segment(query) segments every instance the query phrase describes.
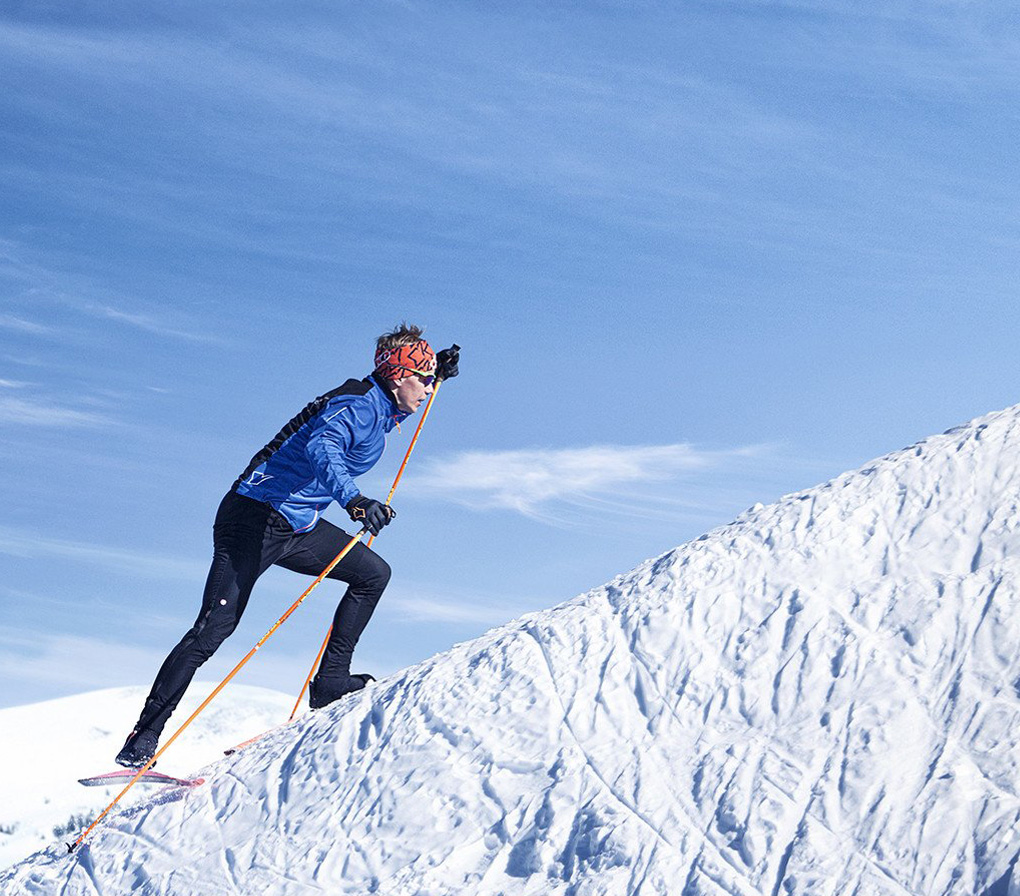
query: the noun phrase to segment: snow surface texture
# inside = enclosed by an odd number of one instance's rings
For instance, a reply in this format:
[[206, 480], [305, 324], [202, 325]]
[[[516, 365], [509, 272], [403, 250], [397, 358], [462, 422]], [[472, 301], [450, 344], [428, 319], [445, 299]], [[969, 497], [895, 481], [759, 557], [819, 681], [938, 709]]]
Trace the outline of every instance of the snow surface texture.
[[[73, 815], [94, 818], [122, 787], [88, 789], [76, 783], [78, 778], [117, 769], [113, 760], [137, 718], [148, 688], [126, 686], [0, 710], [0, 869], [53, 842], [55, 827], [67, 827]], [[197, 767], [230, 744], [289, 716], [295, 696], [259, 687], [238, 686], [224, 692], [159, 762], [157, 770], [169, 772]], [[178, 710], [182, 722], [211, 691], [216, 684], [196, 681]], [[153, 797], [152, 787], [136, 787], [124, 798], [130, 806]]]
[[895, 453], [810, 491], [784, 497], [553, 610], [531, 615], [383, 681], [202, 770], [208, 784], [118, 814], [71, 858], [59, 844], [0, 875], [3, 894], [297, 894], [649, 896], [939, 894], [990, 896], [1020, 893], [1009, 874], [1020, 847], [1020, 749], [1012, 734], [1020, 728], [1020, 588], [1020, 405]]

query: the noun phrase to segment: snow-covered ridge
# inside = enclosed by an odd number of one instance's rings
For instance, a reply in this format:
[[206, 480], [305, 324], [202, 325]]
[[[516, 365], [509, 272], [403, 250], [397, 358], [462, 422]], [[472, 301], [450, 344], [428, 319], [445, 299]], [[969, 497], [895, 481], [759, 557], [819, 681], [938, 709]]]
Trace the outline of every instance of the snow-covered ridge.
[[0, 876], [2, 893], [211, 893], [554, 894], [712, 894], [932, 894], [1005, 895], [1011, 863], [1020, 850], [1019, 729], [1020, 406], [926, 440], [811, 490], [759, 509], [553, 610], [531, 615], [414, 667], [203, 770], [209, 783], [170, 802], [147, 804], [115, 816], [72, 858], [58, 845]]

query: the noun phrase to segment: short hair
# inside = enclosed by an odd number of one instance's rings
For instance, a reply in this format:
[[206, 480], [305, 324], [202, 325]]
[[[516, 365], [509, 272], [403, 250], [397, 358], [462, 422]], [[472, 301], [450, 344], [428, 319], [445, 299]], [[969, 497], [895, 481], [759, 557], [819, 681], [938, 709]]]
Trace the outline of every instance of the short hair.
[[376, 351], [376, 356], [404, 345], [411, 345], [423, 339], [423, 329], [415, 325], [403, 322], [390, 332], [382, 334], [377, 340]]

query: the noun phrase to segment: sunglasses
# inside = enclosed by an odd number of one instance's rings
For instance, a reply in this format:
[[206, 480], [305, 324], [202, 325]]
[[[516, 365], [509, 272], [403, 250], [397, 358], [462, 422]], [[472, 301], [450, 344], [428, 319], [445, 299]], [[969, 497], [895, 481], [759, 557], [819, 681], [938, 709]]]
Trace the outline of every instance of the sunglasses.
[[432, 373], [426, 373], [413, 368], [405, 367], [402, 369], [419, 377], [426, 388], [431, 385], [436, 381], [436, 376]]

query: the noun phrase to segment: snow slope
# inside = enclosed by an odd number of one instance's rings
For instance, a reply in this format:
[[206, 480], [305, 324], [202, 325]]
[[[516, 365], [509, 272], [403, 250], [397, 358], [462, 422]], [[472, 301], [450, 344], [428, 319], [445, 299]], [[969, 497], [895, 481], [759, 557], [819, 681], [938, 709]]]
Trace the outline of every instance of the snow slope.
[[750, 510], [735, 521], [555, 609], [523, 618], [274, 733], [241, 754], [206, 767], [207, 785], [119, 813], [71, 858], [55, 846], [0, 875], [4, 894], [342, 894], [520, 896], [524, 894], [718, 896], [962, 894], [992, 896], [1020, 891], [1008, 875], [1020, 847], [1018, 780], [1020, 713], [1020, 588], [1020, 405], [924, 441], [814, 489]]
[[[76, 783], [78, 778], [115, 769], [113, 759], [136, 720], [148, 688], [126, 686], [0, 710], [0, 868], [5, 867], [54, 841], [54, 826], [66, 826], [73, 815], [96, 815], [118, 791], [105, 788], [87, 789]], [[224, 692], [177, 742], [158, 767], [168, 772], [196, 767], [229, 746], [288, 718], [295, 698], [266, 688], [238, 686]], [[180, 707], [182, 721], [216, 685], [197, 681]], [[138, 787], [126, 797], [131, 805], [151, 794], [151, 789]]]

